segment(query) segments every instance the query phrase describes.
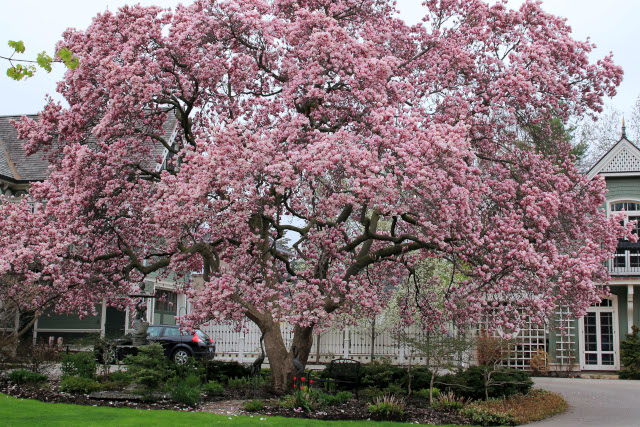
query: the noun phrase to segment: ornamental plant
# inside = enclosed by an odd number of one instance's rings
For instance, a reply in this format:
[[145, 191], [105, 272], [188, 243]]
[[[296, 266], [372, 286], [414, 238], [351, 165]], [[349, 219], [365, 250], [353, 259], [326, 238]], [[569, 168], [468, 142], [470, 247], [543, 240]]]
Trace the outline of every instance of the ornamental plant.
[[[57, 86], [65, 105], [49, 100], [37, 120], [23, 119], [14, 123], [29, 152], [45, 156], [51, 163], [48, 179], [30, 187], [37, 212], [25, 203], [0, 205], [0, 278], [0, 299], [16, 301], [21, 311], [91, 312], [102, 299], [121, 307], [148, 273], [180, 275], [195, 310], [183, 322], [194, 325], [210, 321], [257, 323], [262, 332], [275, 390], [284, 391], [293, 371], [293, 355], [281, 335], [280, 321], [294, 324], [293, 344], [303, 365], [308, 359], [314, 329], [327, 327], [341, 314], [371, 318], [385, 305], [392, 288], [415, 272], [414, 266], [426, 259], [440, 259], [453, 270], [440, 304], [431, 304], [430, 281], [421, 286], [416, 312], [433, 328], [441, 328], [445, 319], [478, 324], [491, 306], [488, 323], [508, 333], [526, 321], [540, 322], [559, 305], [567, 305], [578, 317], [600, 295], [596, 284], [608, 280], [604, 263], [626, 232], [617, 220], [599, 211], [606, 190], [603, 179], [588, 180], [575, 168], [567, 141], [553, 141], [548, 122], [600, 111], [604, 96], [614, 96], [623, 72], [609, 56], [590, 63], [593, 43], [574, 40], [567, 22], [543, 11], [539, 3], [527, 1], [517, 10], [479, 0], [428, 0], [423, 3], [424, 18], [418, 26], [403, 23], [390, 0], [200, 0], [171, 10], [154, 7], [128, 6], [99, 14], [85, 30], [67, 29], [55, 48], [71, 51], [78, 61]], [[552, 141], [539, 153], [527, 130]], [[202, 285], [190, 286], [191, 271], [202, 271]]]
[[631, 333], [627, 334], [625, 339], [621, 344], [621, 361], [623, 366], [620, 372], [620, 378], [627, 379], [640, 379], [640, 328], [634, 325], [633, 324]]

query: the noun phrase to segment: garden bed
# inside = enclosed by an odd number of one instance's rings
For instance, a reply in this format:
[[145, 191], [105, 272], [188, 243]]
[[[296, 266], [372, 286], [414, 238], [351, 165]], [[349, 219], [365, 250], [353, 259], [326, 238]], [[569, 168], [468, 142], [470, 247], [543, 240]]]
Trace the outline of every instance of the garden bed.
[[[323, 420], [366, 420], [372, 418], [368, 410], [368, 406], [366, 400], [353, 400], [347, 403], [339, 405], [327, 407], [316, 411], [309, 412], [301, 411], [297, 408], [287, 408], [276, 405], [273, 406], [267, 405], [264, 410], [257, 412], [266, 415], [276, 415], [291, 418], [303, 418]], [[428, 407], [425, 401], [408, 401], [404, 411], [402, 421], [421, 424], [434, 424], [438, 425], [443, 424], [466, 425], [470, 424], [468, 418], [459, 415], [453, 412], [440, 411]]]

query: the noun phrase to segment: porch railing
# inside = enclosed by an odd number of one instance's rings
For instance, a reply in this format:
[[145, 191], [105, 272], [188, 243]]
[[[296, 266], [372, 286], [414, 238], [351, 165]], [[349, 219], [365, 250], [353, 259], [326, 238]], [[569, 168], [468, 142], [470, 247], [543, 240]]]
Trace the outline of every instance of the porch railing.
[[608, 260], [607, 264], [608, 270], [611, 275], [640, 275], [640, 249], [635, 248], [633, 249], [629, 249], [619, 248], [613, 256]]

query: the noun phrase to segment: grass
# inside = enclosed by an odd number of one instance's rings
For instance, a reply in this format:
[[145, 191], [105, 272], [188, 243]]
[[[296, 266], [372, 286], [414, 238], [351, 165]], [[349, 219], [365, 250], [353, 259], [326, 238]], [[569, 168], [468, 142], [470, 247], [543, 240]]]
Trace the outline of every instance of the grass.
[[247, 416], [233, 416], [221, 415], [199, 412], [184, 412], [160, 410], [143, 410], [124, 408], [99, 407], [39, 402], [35, 400], [20, 399], [0, 394], [0, 417], [3, 426], [67, 426], [71, 425], [96, 426], [114, 425], [119, 426], [139, 426], [144, 425], [163, 426], [182, 426], [205, 425], [223, 423], [234, 425], [287, 426], [317, 426], [322, 425], [355, 427], [363, 425], [390, 426], [398, 426], [398, 423], [386, 422], [348, 421], [323, 421], [299, 419], [294, 419], [261, 415]]
[[513, 416], [518, 424], [526, 424], [532, 422], [541, 420], [561, 413], [567, 410], [568, 404], [560, 394], [538, 389], [533, 389], [526, 395], [517, 395], [504, 399], [493, 399], [486, 401], [480, 401], [472, 403], [468, 406], [479, 408], [498, 413], [509, 414]]

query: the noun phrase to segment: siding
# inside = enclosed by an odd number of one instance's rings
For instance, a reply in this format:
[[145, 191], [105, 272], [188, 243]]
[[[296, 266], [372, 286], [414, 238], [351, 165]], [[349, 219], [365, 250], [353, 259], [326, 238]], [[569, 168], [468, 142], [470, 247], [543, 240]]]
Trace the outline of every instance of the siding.
[[633, 199], [640, 200], [640, 177], [629, 177], [619, 178], [607, 177], [606, 181], [608, 192], [606, 196], [607, 201], [619, 199]]
[[617, 311], [618, 309], [619, 329], [618, 327], [619, 342], [621, 342], [625, 339], [628, 329], [627, 297], [627, 286], [612, 286], [610, 289], [612, 294], [618, 296], [618, 304]]

